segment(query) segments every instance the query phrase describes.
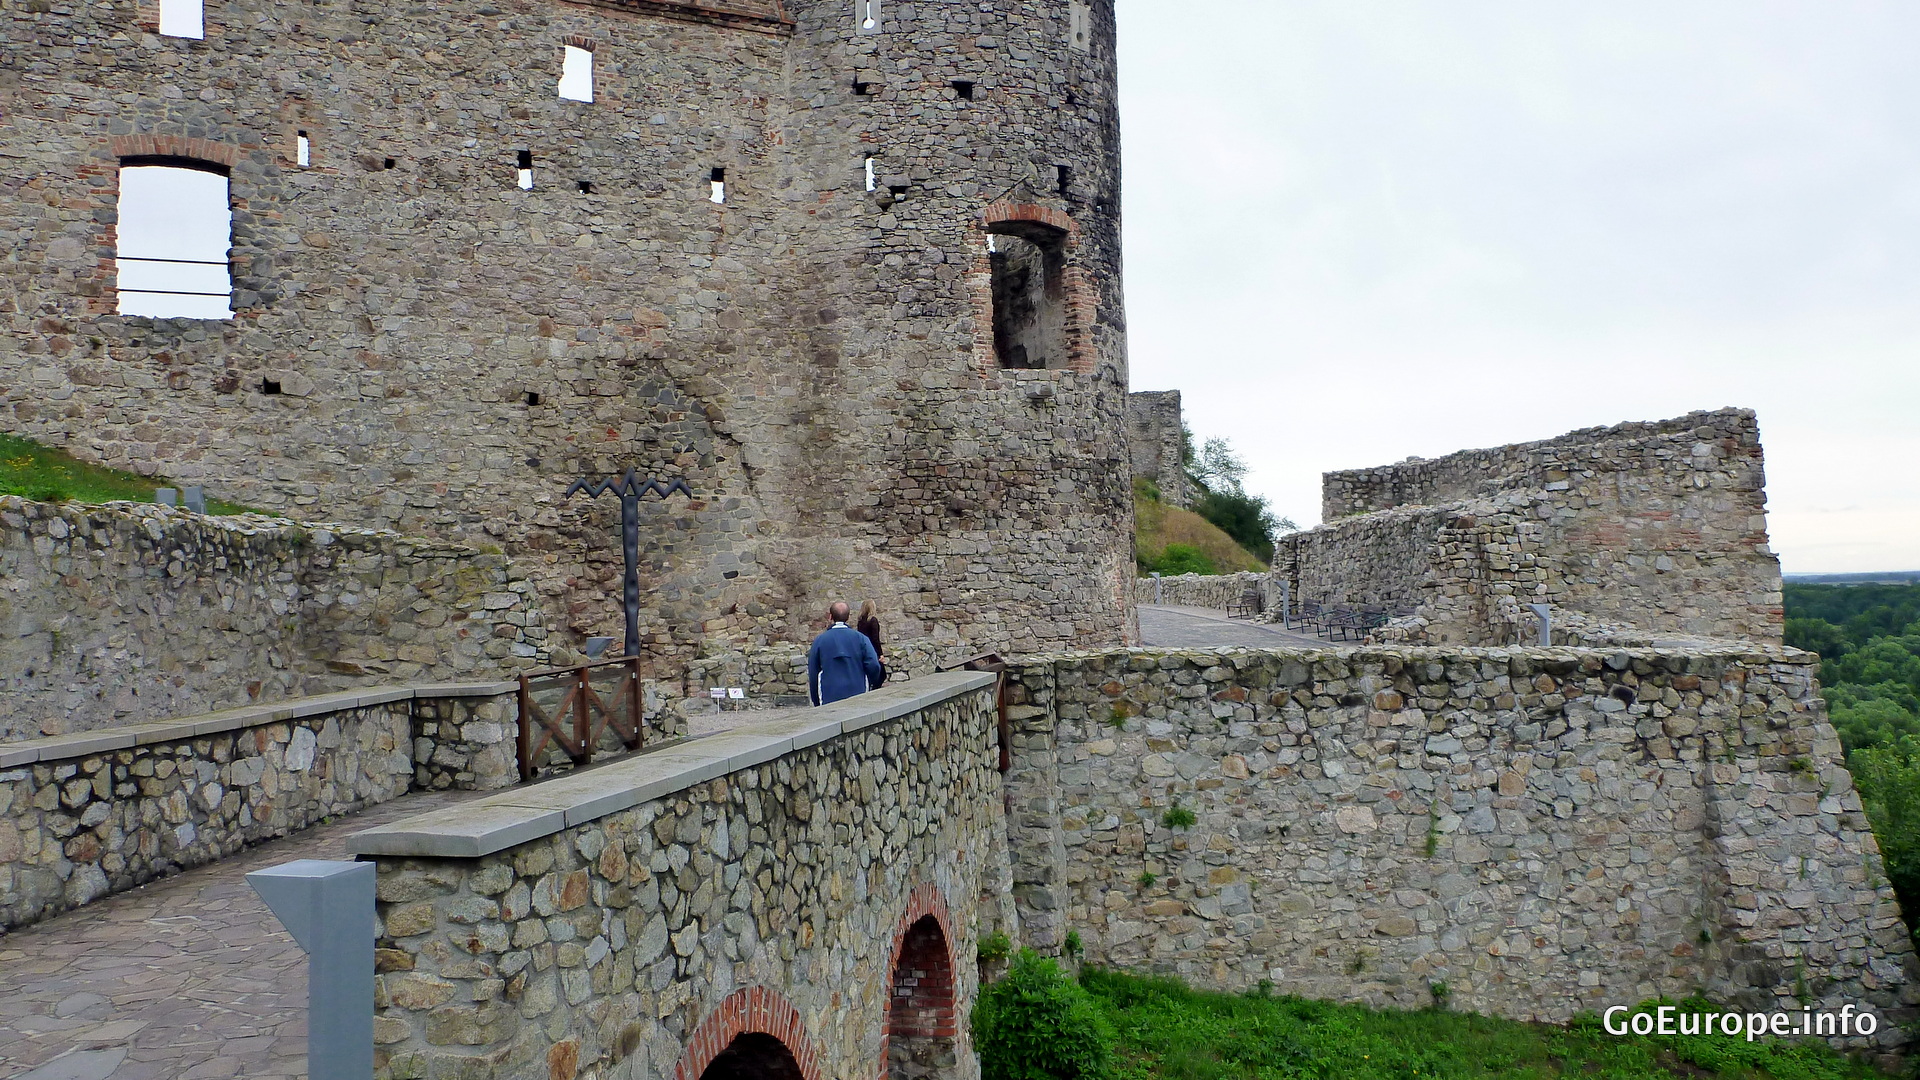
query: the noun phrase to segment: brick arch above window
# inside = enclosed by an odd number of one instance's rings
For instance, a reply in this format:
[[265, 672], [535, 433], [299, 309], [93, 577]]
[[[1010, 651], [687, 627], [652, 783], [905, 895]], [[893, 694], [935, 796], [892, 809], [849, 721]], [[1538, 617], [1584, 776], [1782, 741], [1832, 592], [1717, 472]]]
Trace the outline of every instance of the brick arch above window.
[[117, 158], [170, 158], [204, 162], [230, 169], [238, 163], [241, 151], [239, 147], [212, 140], [169, 135], [148, 134], [111, 137], [108, 151]]
[[673, 1080], [699, 1080], [713, 1060], [743, 1035], [757, 1033], [771, 1036], [780, 1042], [799, 1065], [803, 1080], [822, 1080], [819, 1055], [799, 1013], [788, 999], [772, 987], [754, 986], [735, 991], [707, 1013], [695, 1030], [674, 1070]]
[[563, 39], [563, 43], [593, 53], [597, 47], [596, 39], [580, 35], [568, 34]]
[[1045, 367], [1089, 375], [1095, 369], [1096, 357], [1091, 334], [1098, 315], [1098, 295], [1087, 272], [1076, 259], [1081, 229], [1070, 213], [1048, 205], [1002, 199], [983, 208], [976, 226], [980, 235], [969, 281], [976, 318], [975, 364], [982, 375], [991, 375], [1003, 369], [1026, 366], [999, 355], [993, 264], [987, 241], [994, 235], [1012, 236], [1054, 247], [1058, 254], [1058, 282], [1048, 281], [1049, 293], [1057, 287], [1064, 332], [1065, 364], [1047, 363]]

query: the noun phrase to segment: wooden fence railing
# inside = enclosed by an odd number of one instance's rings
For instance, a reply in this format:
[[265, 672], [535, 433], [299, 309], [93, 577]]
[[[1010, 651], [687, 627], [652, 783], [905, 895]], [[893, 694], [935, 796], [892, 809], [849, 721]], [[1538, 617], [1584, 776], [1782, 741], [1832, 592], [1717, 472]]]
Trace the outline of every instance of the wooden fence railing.
[[[588, 764], [597, 750], [630, 750], [640, 748], [644, 734], [639, 658], [627, 657], [571, 667], [529, 672], [518, 677], [518, 762], [522, 781], [530, 779], [546, 765], [549, 747], [558, 749], [573, 766]], [[619, 746], [606, 746], [615, 739]]]

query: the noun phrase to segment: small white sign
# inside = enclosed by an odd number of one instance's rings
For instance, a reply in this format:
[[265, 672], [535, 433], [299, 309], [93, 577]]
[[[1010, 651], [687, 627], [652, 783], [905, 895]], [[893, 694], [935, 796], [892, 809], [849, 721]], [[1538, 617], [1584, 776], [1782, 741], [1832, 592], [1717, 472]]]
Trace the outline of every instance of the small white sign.
[[747, 696], [744, 688], [737, 687], [727, 688], [727, 694], [728, 698], [738, 700], [744, 700]]
[[714, 699], [722, 699], [727, 696], [727, 692], [726, 688], [720, 687], [712, 687], [709, 691], [710, 697]]

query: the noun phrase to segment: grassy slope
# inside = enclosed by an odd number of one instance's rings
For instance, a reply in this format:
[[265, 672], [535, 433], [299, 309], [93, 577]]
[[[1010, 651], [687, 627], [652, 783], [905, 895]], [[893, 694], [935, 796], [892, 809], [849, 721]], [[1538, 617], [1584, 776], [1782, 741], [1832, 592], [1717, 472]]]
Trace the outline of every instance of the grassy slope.
[[1209, 558], [1222, 574], [1246, 570], [1263, 570], [1267, 567], [1218, 528], [1195, 513], [1167, 505], [1136, 486], [1135, 509], [1135, 547], [1142, 558], [1153, 561], [1171, 544], [1184, 544], [1199, 550]]
[[1728, 1036], [1611, 1037], [1592, 1021], [1564, 1027], [1516, 1022], [1442, 1010], [1396, 1011], [1279, 997], [1255, 997], [1196, 992], [1173, 980], [1143, 978], [1089, 969], [1081, 978], [1119, 1034], [1117, 1080], [1290, 1080], [1294, 1078], [1528, 1080], [1574, 1077], [1619, 1080], [1716, 1077], [1785, 1080], [1863, 1080], [1880, 1074], [1814, 1041], [1751, 1042]]
[[[120, 500], [152, 503], [156, 487], [180, 486], [160, 477], [149, 477], [84, 463], [59, 450], [16, 436], [0, 434], [0, 495], [19, 495], [40, 501], [69, 501], [96, 503]], [[231, 514], [249, 512], [249, 508], [209, 498], [207, 504], [209, 514]]]

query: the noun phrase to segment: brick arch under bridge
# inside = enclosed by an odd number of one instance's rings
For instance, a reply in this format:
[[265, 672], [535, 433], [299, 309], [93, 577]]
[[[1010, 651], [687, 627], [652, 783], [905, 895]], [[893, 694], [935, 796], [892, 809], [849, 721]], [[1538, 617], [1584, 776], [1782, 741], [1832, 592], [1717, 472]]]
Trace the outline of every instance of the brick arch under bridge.
[[956, 974], [959, 968], [954, 953], [953, 921], [945, 897], [932, 882], [916, 885], [894, 930], [891, 952], [889, 996], [877, 1068], [878, 1079], [917, 1080], [927, 1077], [952, 1077], [953, 1058], [957, 1054], [960, 1020], [956, 1006]]

